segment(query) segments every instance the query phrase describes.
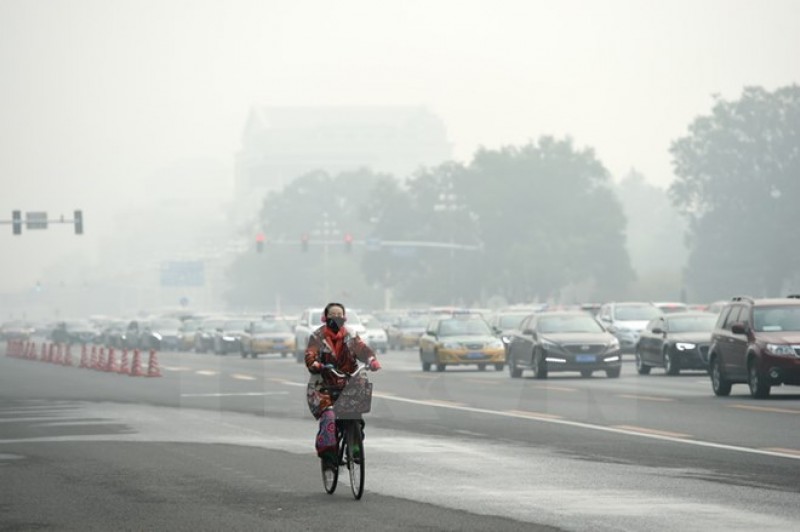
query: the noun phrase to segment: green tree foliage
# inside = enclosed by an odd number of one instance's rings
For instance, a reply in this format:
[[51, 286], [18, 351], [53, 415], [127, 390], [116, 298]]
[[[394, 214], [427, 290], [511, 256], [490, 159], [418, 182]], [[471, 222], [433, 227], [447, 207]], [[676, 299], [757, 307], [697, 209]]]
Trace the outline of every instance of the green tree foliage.
[[[259, 213], [257, 225], [263, 229], [266, 239], [263, 254], [249, 250], [237, 257], [228, 271], [229, 289], [227, 296], [229, 303], [238, 307], [271, 308], [279, 301], [284, 305], [294, 306], [323, 305], [326, 298], [338, 298], [373, 303], [378, 297], [365, 278], [359, 266], [360, 251], [356, 250], [351, 254], [345, 252], [344, 236], [349, 233], [357, 240], [363, 239], [370, 227], [363, 221], [362, 206], [369, 204], [371, 191], [376, 182], [389, 178], [363, 169], [333, 176], [321, 171], [308, 173], [295, 179], [282, 189], [268, 194]], [[303, 252], [301, 242], [304, 234], [309, 238], [308, 251]]]
[[591, 150], [576, 151], [570, 141], [543, 137], [538, 143], [492, 150], [479, 150], [469, 166], [450, 163], [422, 171], [407, 181], [405, 191], [397, 187], [387, 187], [383, 194], [376, 195], [374, 210], [385, 215], [380, 221], [399, 238], [483, 246], [480, 252], [421, 248], [411, 260], [391, 259], [384, 250], [384, 263], [402, 297], [411, 301], [427, 301], [434, 304], [473, 303], [498, 294], [511, 302], [525, 302], [559, 296], [562, 288], [592, 280], [595, 290], [590, 296], [600, 298], [622, 293], [633, 275], [625, 247], [624, 232], [625, 220], [618, 200], [609, 187], [607, 172]]
[[717, 98], [710, 115], [697, 117], [689, 128], [689, 134], [674, 141], [670, 149], [677, 178], [669, 190], [672, 201], [689, 220], [689, 236], [690, 256], [687, 269], [687, 281], [693, 295], [709, 300], [745, 293], [756, 295], [779, 295], [783, 286], [800, 268], [800, 211], [797, 206], [800, 202], [800, 86], [792, 85], [769, 92], [759, 87], [747, 87], [738, 101], [727, 101]]
[[519, 147], [507, 147], [496, 151], [480, 150], [457, 187], [480, 221], [480, 238], [484, 244], [482, 271], [490, 272], [484, 290], [493, 294], [500, 294], [513, 303], [558, 296], [563, 287], [592, 280], [596, 290], [587, 297], [605, 298], [621, 293], [634, 276], [625, 246], [625, 219], [619, 202], [609, 186], [609, 174], [590, 149], [576, 150], [571, 141], [542, 137], [538, 142]]

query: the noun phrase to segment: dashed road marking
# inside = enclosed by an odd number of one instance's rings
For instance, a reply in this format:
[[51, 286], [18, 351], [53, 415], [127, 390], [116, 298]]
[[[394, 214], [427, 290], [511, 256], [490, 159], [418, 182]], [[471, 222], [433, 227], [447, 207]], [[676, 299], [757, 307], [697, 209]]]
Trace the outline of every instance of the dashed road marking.
[[647, 428], [643, 427], [636, 426], [622, 425], [613, 426], [613, 427], [621, 430], [626, 431], [640, 432], [646, 434], [657, 435], [664, 436], [672, 438], [690, 438], [693, 436], [686, 434], [680, 433]]
[[205, 370], [199, 370], [195, 372], [197, 373], [196, 374], [204, 376], [213, 376], [218, 374], [218, 372], [217, 371]]
[[617, 397], [631, 399], [642, 400], [646, 401], [667, 402], [674, 402], [674, 399], [665, 397], [653, 396], [638, 395], [626, 394], [622, 394]]
[[231, 377], [235, 379], [240, 380], [250, 381], [257, 380], [255, 379], [257, 378], [247, 374], [231, 374]]
[[798, 415], [800, 415], [800, 410], [771, 407], [756, 406], [752, 405], [735, 404], [733, 405], [727, 405], [728, 407], [746, 410], [757, 411], [761, 412], [784, 413]]

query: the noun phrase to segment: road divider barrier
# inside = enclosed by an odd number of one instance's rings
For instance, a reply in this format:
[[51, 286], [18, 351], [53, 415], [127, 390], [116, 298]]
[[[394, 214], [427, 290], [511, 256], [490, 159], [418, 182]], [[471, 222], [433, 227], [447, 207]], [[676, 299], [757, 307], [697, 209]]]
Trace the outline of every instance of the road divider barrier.
[[[113, 347], [109, 348], [107, 354], [104, 346], [82, 344], [80, 359], [77, 367], [81, 369], [92, 369], [96, 371], [126, 375], [134, 377], [162, 377], [158, 357], [158, 352], [154, 349], [150, 349], [147, 370], [143, 371], [140, 349], [134, 349], [132, 359], [129, 364], [128, 348], [123, 349], [118, 364]], [[71, 344], [54, 343], [42, 342], [40, 353], [37, 358], [37, 345], [35, 341], [15, 339], [8, 339], [6, 345], [6, 357], [38, 361], [69, 367], [76, 367], [73, 362]]]

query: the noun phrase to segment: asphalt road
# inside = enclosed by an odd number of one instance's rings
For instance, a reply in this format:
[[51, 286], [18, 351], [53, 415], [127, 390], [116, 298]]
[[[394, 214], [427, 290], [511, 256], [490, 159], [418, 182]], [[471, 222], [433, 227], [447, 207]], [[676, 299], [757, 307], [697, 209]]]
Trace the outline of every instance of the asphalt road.
[[316, 426], [305, 405], [305, 368], [291, 359], [268, 355], [257, 360], [184, 353], [159, 353], [161, 378], [132, 377], [0, 356], [0, 530], [58, 529], [279, 530], [319, 528], [333, 519], [342, 526], [386, 530], [544, 530], [550, 527], [567, 530], [797, 530], [800, 506], [800, 388], [775, 388], [771, 400], [753, 401], [744, 386], [735, 386], [731, 398], [714, 398], [706, 375], [697, 372], [669, 378], [658, 370], [640, 377], [627, 362], [619, 379], [553, 373], [548, 380], [511, 379], [506, 372], [449, 367], [444, 373], [422, 373], [414, 351], [383, 354], [384, 371], [372, 376], [376, 392], [366, 431], [367, 480], [364, 500], [353, 501], [344, 482], [332, 497], [323, 493], [312, 445]]

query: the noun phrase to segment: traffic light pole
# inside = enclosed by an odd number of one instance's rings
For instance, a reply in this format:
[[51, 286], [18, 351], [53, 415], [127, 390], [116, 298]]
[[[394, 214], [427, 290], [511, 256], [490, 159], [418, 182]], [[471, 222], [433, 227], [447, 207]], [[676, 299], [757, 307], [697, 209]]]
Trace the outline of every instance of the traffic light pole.
[[83, 219], [82, 210], [75, 210], [74, 215], [72, 219], [65, 219], [64, 214], [57, 219], [48, 219], [46, 212], [27, 212], [24, 220], [22, 217], [22, 212], [18, 210], [13, 210], [11, 220], [0, 220], [0, 225], [12, 225], [12, 231], [14, 235], [21, 235], [22, 231], [22, 226], [25, 225], [27, 230], [44, 230], [51, 224], [70, 224], [74, 225], [75, 234], [83, 234]]

